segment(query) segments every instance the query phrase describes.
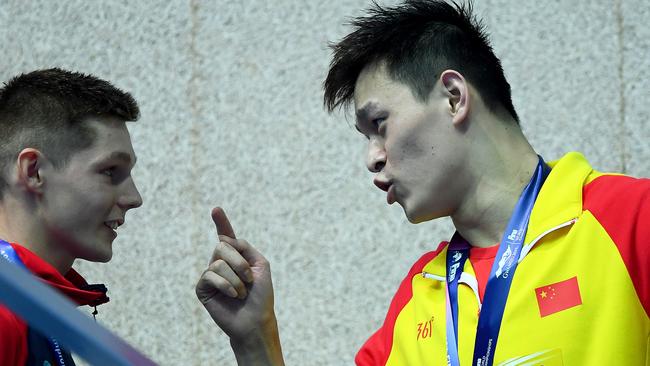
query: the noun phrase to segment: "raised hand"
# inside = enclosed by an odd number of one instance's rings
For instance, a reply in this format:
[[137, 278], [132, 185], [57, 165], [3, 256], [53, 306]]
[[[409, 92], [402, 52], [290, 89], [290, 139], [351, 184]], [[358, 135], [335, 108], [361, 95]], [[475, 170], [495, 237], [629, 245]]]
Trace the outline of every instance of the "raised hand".
[[274, 310], [273, 289], [269, 262], [248, 242], [237, 238], [225, 213], [221, 208], [217, 207], [212, 210], [212, 217], [217, 230], [219, 242], [213, 252], [207, 269], [203, 273], [196, 286], [196, 295], [219, 327], [230, 337], [239, 365], [283, 365], [282, 355]]

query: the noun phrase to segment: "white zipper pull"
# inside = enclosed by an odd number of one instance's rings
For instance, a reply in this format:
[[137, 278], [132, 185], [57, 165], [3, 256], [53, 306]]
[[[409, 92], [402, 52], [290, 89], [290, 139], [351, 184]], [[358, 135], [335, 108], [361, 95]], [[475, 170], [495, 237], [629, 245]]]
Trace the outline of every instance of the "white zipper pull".
[[564, 223], [545, 231], [537, 237], [529, 244], [523, 247], [519, 257], [518, 263], [520, 263], [523, 259], [532, 249], [535, 244], [545, 236], [552, 232], [567, 226], [571, 225], [577, 221], [577, 217]]

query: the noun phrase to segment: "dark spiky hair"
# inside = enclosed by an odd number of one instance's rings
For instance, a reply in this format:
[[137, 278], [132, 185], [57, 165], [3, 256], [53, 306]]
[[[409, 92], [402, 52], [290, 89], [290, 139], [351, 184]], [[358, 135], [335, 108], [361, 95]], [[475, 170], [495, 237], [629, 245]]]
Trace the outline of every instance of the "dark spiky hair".
[[91, 75], [54, 68], [30, 72], [14, 77], [0, 88], [0, 142], [0, 174], [0, 194], [2, 194], [7, 183], [4, 178], [4, 171], [9, 162], [23, 149], [27, 147], [37, 148], [48, 155], [56, 166], [63, 166], [72, 153], [92, 146], [96, 137], [93, 131], [82, 122], [85, 118], [95, 116], [113, 116], [126, 121], [136, 121], [140, 115], [137, 103], [131, 95], [115, 87], [108, 82]]
[[349, 105], [352, 100], [357, 79], [362, 70], [368, 65], [385, 62], [389, 74], [394, 80], [406, 83], [421, 101], [426, 100], [442, 71], [449, 69], [457, 70], [475, 87], [490, 110], [497, 112], [505, 110], [518, 122], [518, 117], [511, 100], [510, 86], [505, 78], [500, 61], [493, 52], [482, 24], [474, 15], [471, 1], [463, 5], [434, 0], [407, 0], [402, 4], [392, 7], [383, 7], [373, 2], [366, 15], [352, 20], [353, 31], [336, 44], [332, 44], [333, 56], [324, 86], [324, 104], [330, 113], [338, 107]]

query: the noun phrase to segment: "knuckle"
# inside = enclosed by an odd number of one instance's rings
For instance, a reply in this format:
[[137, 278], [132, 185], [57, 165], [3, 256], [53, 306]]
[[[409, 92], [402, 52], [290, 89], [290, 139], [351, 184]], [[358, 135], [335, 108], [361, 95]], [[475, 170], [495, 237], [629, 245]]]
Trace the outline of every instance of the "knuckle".
[[238, 293], [244, 293], [246, 292], [246, 288], [244, 284], [240, 281], [239, 280], [235, 283], [231, 285], [236, 289]]
[[217, 277], [219, 278], [215, 278], [214, 283], [215, 287], [219, 289], [219, 290], [223, 292], [228, 289], [229, 286], [230, 288], [230, 283], [225, 279], [221, 277]]
[[218, 243], [215, 247], [212, 253], [212, 258], [221, 258], [222, 251], [223, 246]]
[[209, 270], [210, 269], [206, 269], [201, 275], [198, 280], [196, 285], [195, 288], [197, 291], [204, 285], [207, 280], [207, 274]]
[[220, 245], [222, 256], [223, 257], [224, 257], [236, 250], [234, 248], [230, 243], [221, 241], [221, 247]]
[[225, 235], [219, 235], [218, 238], [221, 244], [224, 245], [229, 245], [233, 240], [233, 239]]
[[250, 267], [248, 263], [245, 259], [241, 258], [238, 258], [234, 264], [233, 262], [233, 269], [237, 272], [241, 272], [246, 270]]
[[218, 259], [211, 264], [210, 263], [209, 270], [216, 272], [224, 269], [227, 264], [223, 259]]
[[229, 285], [228, 281], [219, 275], [215, 274], [208, 280], [207, 280], [210, 286], [217, 289], [221, 291], [229, 286]]

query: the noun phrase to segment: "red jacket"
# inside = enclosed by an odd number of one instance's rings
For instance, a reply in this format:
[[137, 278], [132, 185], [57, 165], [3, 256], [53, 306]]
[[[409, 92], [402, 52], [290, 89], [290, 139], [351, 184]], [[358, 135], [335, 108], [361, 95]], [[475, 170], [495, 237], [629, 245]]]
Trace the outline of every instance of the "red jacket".
[[[80, 305], [96, 306], [108, 302], [109, 300], [102, 285], [93, 288], [72, 268], [63, 276], [51, 265], [27, 249], [15, 243], [11, 243], [17, 255], [28, 269], [46, 283], [63, 293], [71, 300]], [[35, 352], [28, 343], [28, 326], [24, 321], [0, 304], [0, 365], [7, 366], [13, 365], [22, 366], [26, 364], [29, 354]], [[104, 290], [96, 289], [98, 287]]]

